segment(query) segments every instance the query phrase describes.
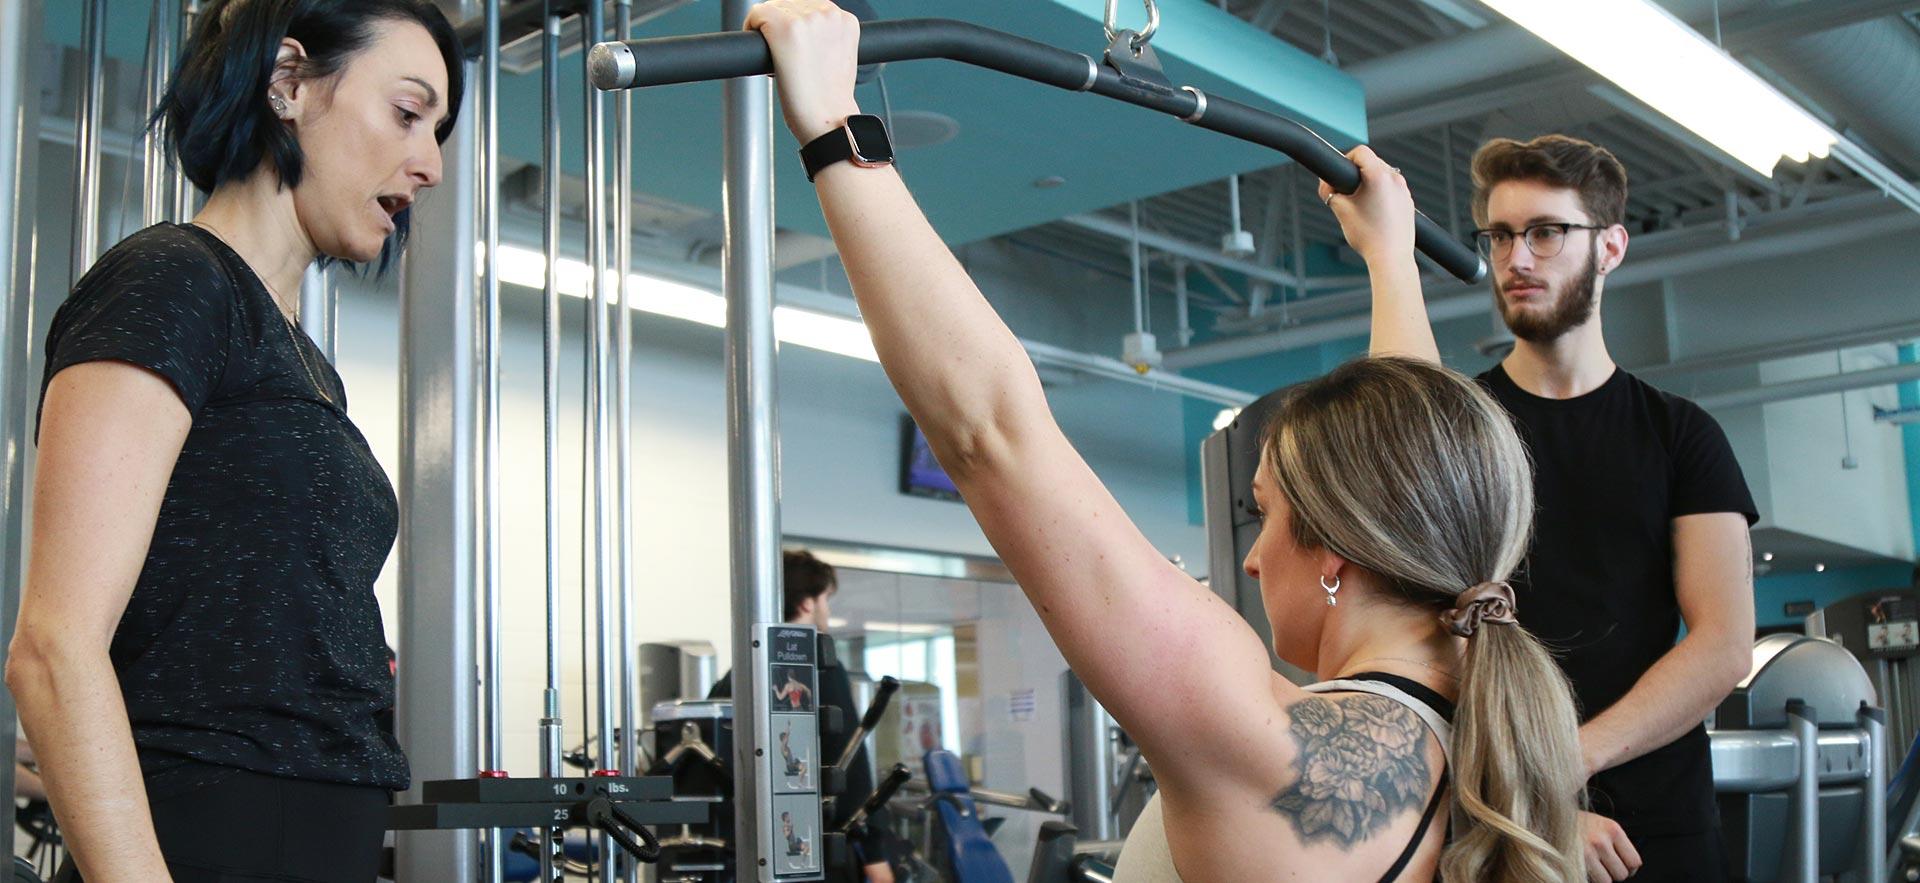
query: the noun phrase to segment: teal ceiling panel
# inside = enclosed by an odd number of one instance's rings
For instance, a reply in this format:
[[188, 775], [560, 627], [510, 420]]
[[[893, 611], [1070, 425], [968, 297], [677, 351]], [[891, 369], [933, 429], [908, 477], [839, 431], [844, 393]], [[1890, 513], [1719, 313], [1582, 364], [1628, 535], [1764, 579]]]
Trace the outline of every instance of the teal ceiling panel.
[[[938, 114], [958, 125], [958, 134], [946, 143], [900, 151], [901, 170], [931, 219], [949, 242], [962, 243], [1288, 161], [1276, 152], [1189, 126], [1169, 117], [1093, 95], [1072, 93], [952, 62], [929, 60], [888, 65], [883, 74], [891, 111]], [[1163, 26], [1154, 44], [1172, 81], [1298, 119], [1338, 143], [1356, 143], [1365, 138], [1364, 97], [1356, 80], [1200, 0], [1162, 0]], [[635, 91], [636, 188], [667, 200], [717, 211], [720, 199], [720, 86], [692, 84]], [[954, 17], [1095, 56], [1102, 50], [1101, 0], [996, 0], [962, 3], [877, 0], [881, 18]], [[782, 227], [824, 234], [824, 226], [795, 153], [798, 146], [782, 127], [776, 139], [778, 222]], [[711, 31], [718, 19], [718, 2], [702, 0], [648, 23], [644, 37]], [[512, 106], [538, 108], [537, 79], [523, 76], [502, 95]], [[538, 132], [529, 127], [502, 149], [524, 159], [538, 160]], [[863, 109], [882, 112], [881, 90], [871, 83], [859, 91]], [[580, 128], [576, 109], [565, 125], [577, 146]], [[568, 71], [566, 89], [579, 89], [578, 63]], [[579, 153], [571, 151], [568, 172], [579, 174]]]
[[[938, 229], [952, 243], [973, 241], [1063, 217], [1286, 162], [1285, 156], [1099, 96], [1071, 93], [948, 61], [932, 60], [888, 65], [883, 77], [893, 113], [938, 114], [958, 125], [951, 141], [900, 151], [901, 170]], [[1153, 43], [1172, 81], [1297, 119], [1342, 146], [1365, 140], [1364, 99], [1357, 80], [1202, 0], [1159, 0], [1164, 22]], [[669, 201], [718, 213], [721, 197], [721, 86], [707, 82], [634, 91], [635, 190]], [[874, 0], [880, 18], [954, 17], [1095, 56], [1102, 51], [1102, 0]], [[502, 154], [531, 163], [540, 162], [540, 77], [535, 74], [502, 76]], [[776, 186], [779, 226], [821, 234], [826, 231], [788, 135], [776, 122]], [[584, 168], [581, 55], [577, 51], [563, 60], [561, 123], [565, 171], [579, 176]], [[719, 25], [719, 0], [698, 0], [643, 24], [638, 37], [707, 33]], [[115, 51], [138, 57], [147, 4], [116, 0], [109, 34]], [[78, 4], [49, 3], [48, 34], [61, 44], [72, 45], [79, 35]], [[860, 88], [862, 108], [879, 114], [884, 108], [877, 84]], [[1144, 14], [1138, 4], [1122, 3], [1123, 27]]]

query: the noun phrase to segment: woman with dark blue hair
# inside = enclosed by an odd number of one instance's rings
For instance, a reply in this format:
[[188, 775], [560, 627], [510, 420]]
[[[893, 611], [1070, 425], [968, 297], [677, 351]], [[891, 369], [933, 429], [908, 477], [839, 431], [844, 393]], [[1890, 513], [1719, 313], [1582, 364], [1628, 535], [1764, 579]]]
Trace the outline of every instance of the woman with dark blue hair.
[[301, 275], [316, 260], [387, 264], [404, 242], [409, 205], [441, 179], [441, 147], [463, 98], [462, 58], [455, 32], [429, 0], [216, 0], [203, 11], [155, 117], [175, 159], [208, 200], [190, 224], [158, 224], [117, 243], [76, 285], [48, 332], [30, 568], [6, 673], [73, 860], [58, 879], [102, 881], [370, 881], [376, 878], [389, 793], [409, 787], [408, 763], [392, 733], [394, 686], [373, 584], [397, 532], [397, 504], [391, 485], [347, 413], [340, 377], [294, 321]]

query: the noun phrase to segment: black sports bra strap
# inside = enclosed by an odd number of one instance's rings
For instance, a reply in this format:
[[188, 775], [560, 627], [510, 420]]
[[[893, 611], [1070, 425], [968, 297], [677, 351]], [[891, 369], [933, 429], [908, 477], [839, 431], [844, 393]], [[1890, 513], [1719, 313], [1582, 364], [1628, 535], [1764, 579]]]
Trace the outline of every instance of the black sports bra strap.
[[1391, 883], [1402, 873], [1418, 850], [1427, 832], [1447, 790], [1448, 780], [1447, 772], [1443, 771], [1433, 796], [1430, 800], [1411, 840], [1388, 871], [1380, 878], [1380, 883]]

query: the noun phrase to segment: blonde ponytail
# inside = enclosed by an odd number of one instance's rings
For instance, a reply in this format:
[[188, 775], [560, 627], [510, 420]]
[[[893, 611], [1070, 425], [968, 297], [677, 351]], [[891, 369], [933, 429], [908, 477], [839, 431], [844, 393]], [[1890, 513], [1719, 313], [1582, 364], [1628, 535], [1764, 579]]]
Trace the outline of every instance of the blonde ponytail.
[[1520, 625], [1485, 622], [1467, 642], [1452, 740], [1452, 784], [1456, 814], [1455, 839], [1442, 857], [1441, 878], [1452, 883], [1493, 880], [1550, 882], [1582, 879], [1585, 875], [1578, 819], [1582, 798], [1581, 760], [1577, 738], [1578, 720], [1564, 674], [1539, 642]]
[[[1380, 577], [1386, 591], [1406, 604], [1451, 615], [1464, 592], [1469, 603], [1512, 575], [1526, 553], [1533, 514], [1532, 466], [1508, 416], [1486, 392], [1467, 378], [1430, 362], [1396, 357], [1360, 358], [1294, 390], [1267, 434], [1267, 465], [1292, 509], [1291, 530], [1302, 547], [1329, 549]], [[1478, 609], [1445, 617], [1450, 625], [1469, 632], [1452, 739], [1453, 841], [1441, 858], [1442, 879], [1455, 883], [1583, 880], [1584, 858], [1578, 830], [1583, 778], [1573, 698], [1565, 677], [1541, 644], [1505, 612]]]

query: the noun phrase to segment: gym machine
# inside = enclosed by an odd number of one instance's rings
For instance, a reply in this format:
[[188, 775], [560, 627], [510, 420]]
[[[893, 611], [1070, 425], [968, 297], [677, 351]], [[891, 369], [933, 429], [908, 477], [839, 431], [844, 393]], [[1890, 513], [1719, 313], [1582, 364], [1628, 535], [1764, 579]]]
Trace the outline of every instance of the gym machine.
[[[903, 765], [896, 765], [863, 800], [846, 825], [827, 831], [824, 825], [835, 802], [844, 798], [845, 773], [858, 748], [883, 715], [900, 682], [885, 677], [841, 754], [829, 763], [820, 754], [815, 732], [844, 733], [847, 724], [833, 706], [818, 711], [820, 720], [792, 708], [794, 699], [771, 717], [774, 730], [767, 756], [772, 773], [764, 778], [779, 825], [780, 840], [773, 855], [774, 874], [829, 873], [833, 869], [858, 867], [846, 857], [850, 835], [857, 835], [871, 811], [886, 804], [911, 775]], [[660, 839], [659, 880], [663, 883], [731, 883], [742, 878], [730, 847], [737, 839], [732, 762], [737, 744], [735, 701], [722, 699], [682, 699], [658, 703], [651, 711], [655, 775], [670, 779], [677, 800], [704, 803], [713, 807], [713, 816], [681, 825], [678, 832]], [[793, 641], [803, 632], [817, 643], [811, 655], [817, 664], [834, 665], [832, 641], [805, 628], [788, 626]], [[790, 668], [801, 655], [798, 645], [788, 643], [772, 665]], [[802, 680], [785, 678], [793, 670], [786, 668], [777, 680], [781, 687]]]
[[1912, 588], [1891, 588], [1860, 593], [1831, 603], [1809, 615], [1805, 621], [1806, 634], [1827, 638], [1850, 653], [1864, 669], [1864, 675], [1886, 711], [1882, 751], [1874, 759], [1895, 772], [1887, 789], [1885, 814], [1891, 829], [1890, 840], [1881, 840], [1879, 852], [1893, 871], [1892, 880], [1920, 881], [1920, 798], [1920, 776], [1914, 775], [1920, 753], [1920, 670], [1916, 670], [1916, 657], [1920, 657], [1920, 592]]
[[1729, 871], [1738, 881], [1809, 883], [1838, 874], [1876, 883], [1886, 880], [1886, 718], [1863, 668], [1833, 640], [1779, 633], [1756, 642], [1751, 672], [1718, 708], [1710, 737], [1715, 783], [1728, 850]]
[[1140, 750], [1070, 669], [1062, 675], [1067, 708], [1064, 745], [1071, 821], [1079, 834], [1095, 842], [1123, 840], [1156, 789], [1150, 768]]

